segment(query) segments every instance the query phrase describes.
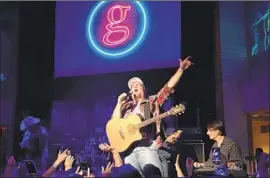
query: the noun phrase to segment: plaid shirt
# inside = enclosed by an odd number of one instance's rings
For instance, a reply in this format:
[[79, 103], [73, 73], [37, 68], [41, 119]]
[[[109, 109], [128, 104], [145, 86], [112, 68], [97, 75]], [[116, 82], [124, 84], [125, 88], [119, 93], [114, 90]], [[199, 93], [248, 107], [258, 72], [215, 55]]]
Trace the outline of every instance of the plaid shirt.
[[[141, 112], [144, 117], [144, 108], [143, 104], [147, 102], [150, 102], [150, 112], [155, 116], [159, 114], [160, 112], [160, 111], [159, 107], [163, 105], [165, 101], [174, 91], [174, 89], [173, 88], [169, 88], [167, 84], [163, 87], [162, 87], [160, 91], [155, 95], [152, 95], [148, 97], [150, 98], [143, 100], [140, 104], [140, 114]], [[123, 118], [126, 118], [128, 115], [132, 114], [133, 108], [134, 110], [134, 105], [133, 101], [131, 101], [122, 106]]]
[[[222, 142], [220, 147], [220, 151], [226, 158], [228, 162], [233, 162], [238, 166], [242, 166], [243, 164], [241, 150], [240, 148], [234, 141], [227, 137], [224, 137], [223, 142]], [[212, 159], [212, 154], [213, 148], [217, 148], [217, 142], [215, 142], [212, 147], [211, 151], [209, 155], [209, 158], [205, 163], [206, 166], [213, 166]]]

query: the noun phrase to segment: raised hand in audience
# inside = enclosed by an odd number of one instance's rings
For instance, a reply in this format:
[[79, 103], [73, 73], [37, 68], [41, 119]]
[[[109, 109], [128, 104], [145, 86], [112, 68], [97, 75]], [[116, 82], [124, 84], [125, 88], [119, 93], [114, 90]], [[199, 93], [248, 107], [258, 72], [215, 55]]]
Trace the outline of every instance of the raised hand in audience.
[[14, 156], [10, 156], [12, 157], [9, 157], [7, 161], [7, 165], [3, 175], [3, 177], [13, 177], [13, 176], [18, 174], [18, 168], [16, 166], [16, 162]]
[[15, 156], [11, 156], [8, 160], [7, 162], [7, 166], [11, 166], [16, 165], [16, 161], [14, 157]]
[[111, 171], [114, 166], [114, 163], [109, 162], [106, 167], [105, 169], [102, 165], [102, 177], [110, 177]]
[[65, 161], [65, 160], [70, 153], [70, 150], [66, 149], [66, 150], [62, 152], [61, 150], [59, 151], [58, 156], [55, 162], [56, 163], [58, 164], [56, 167], [61, 163], [64, 161]]
[[43, 177], [50, 177], [56, 170], [59, 165], [63, 162], [64, 162], [67, 157], [70, 153], [70, 150], [66, 149], [66, 150], [62, 152], [60, 151], [59, 150], [58, 156], [56, 160], [51, 167], [44, 172], [42, 176]]
[[123, 162], [119, 153], [109, 145], [105, 143], [101, 143], [100, 145], [99, 143], [99, 148], [103, 151], [110, 152], [112, 153], [115, 166], [116, 167], [121, 167], [123, 164]]
[[204, 167], [206, 165], [204, 163], [194, 162], [193, 165], [196, 169], [197, 168]]
[[83, 170], [79, 167], [81, 166], [78, 166], [76, 172], [75, 170], [75, 174], [77, 174], [83, 176], [85, 178], [95, 178], [95, 175], [91, 173], [90, 168], [87, 169], [87, 173], [88, 174], [84, 175]]
[[192, 158], [188, 157], [186, 160], [186, 168], [188, 175], [188, 176], [192, 176], [193, 170], [193, 166], [194, 160]]
[[67, 171], [71, 169], [74, 161], [74, 157], [70, 155], [69, 154], [66, 158], [64, 163], [65, 171]]
[[177, 177], [185, 177], [180, 167], [179, 163], [179, 159], [180, 155], [178, 153], [177, 155], [175, 164], [175, 168], [177, 173]]
[[105, 143], [101, 143], [100, 145], [99, 143], [99, 147], [102, 151], [111, 152], [114, 150], [111, 146]]

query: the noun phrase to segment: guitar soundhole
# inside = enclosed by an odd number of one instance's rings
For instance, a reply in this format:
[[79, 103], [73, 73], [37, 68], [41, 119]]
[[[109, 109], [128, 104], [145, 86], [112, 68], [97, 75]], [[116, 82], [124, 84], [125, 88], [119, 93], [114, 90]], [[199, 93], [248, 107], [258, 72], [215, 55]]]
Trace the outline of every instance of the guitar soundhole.
[[136, 128], [135, 125], [129, 125], [127, 126], [128, 130], [129, 135], [130, 134], [134, 134], [136, 132]]

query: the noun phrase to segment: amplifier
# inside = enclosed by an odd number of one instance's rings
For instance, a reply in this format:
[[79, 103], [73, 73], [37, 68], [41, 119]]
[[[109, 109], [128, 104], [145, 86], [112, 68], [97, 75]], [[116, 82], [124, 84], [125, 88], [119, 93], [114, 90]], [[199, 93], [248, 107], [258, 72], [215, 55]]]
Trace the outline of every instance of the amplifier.
[[179, 142], [203, 142], [202, 132], [201, 128], [181, 128], [179, 129], [183, 131], [183, 132], [180, 137]]
[[[195, 161], [204, 162], [205, 162], [205, 147], [204, 142], [184, 142], [178, 142], [176, 146], [178, 147], [179, 151], [181, 150], [180, 154], [186, 154], [190, 157], [194, 159]], [[185, 152], [187, 153], [184, 153]]]

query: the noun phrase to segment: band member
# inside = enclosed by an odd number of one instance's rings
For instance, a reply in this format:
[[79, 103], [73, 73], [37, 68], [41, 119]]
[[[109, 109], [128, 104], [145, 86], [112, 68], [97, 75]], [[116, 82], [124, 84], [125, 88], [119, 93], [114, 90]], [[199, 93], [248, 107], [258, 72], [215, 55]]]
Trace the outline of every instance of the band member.
[[[171, 157], [173, 151], [172, 150], [174, 149], [172, 149], [175, 145], [182, 132], [183, 131], [179, 130], [171, 134], [165, 138], [158, 137], [157, 140], [157, 142], [160, 142], [159, 152], [160, 158], [161, 159], [164, 177], [170, 177], [169, 172], [169, 166], [168, 162], [172, 162]], [[159, 140], [160, 138], [160, 141]]]
[[209, 158], [206, 162], [202, 163], [194, 162], [194, 167], [214, 166], [213, 165], [212, 160], [213, 150], [216, 148], [220, 148], [220, 153], [226, 157], [226, 159], [228, 167], [233, 166], [242, 167], [243, 165], [241, 150], [239, 146], [232, 140], [224, 135], [224, 126], [222, 121], [218, 120], [213, 120], [215, 121], [210, 122], [207, 127], [207, 134], [211, 140], [214, 140], [215, 142], [210, 153]]
[[[174, 92], [174, 88], [179, 81], [184, 71], [189, 68], [192, 64], [189, 60], [189, 56], [184, 60], [180, 60], [179, 65], [180, 65], [176, 72], [165, 85], [158, 93], [147, 98], [146, 96], [145, 87], [143, 82], [140, 78], [136, 77], [131, 78], [128, 82], [128, 86], [132, 94], [132, 101], [127, 102], [127, 93], [122, 93], [118, 98], [117, 105], [116, 105], [113, 113], [112, 118], [125, 118], [131, 114], [136, 114], [140, 115], [144, 119], [149, 119], [151, 115], [155, 116], [159, 114], [160, 108], [169, 95]], [[157, 148], [157, 144], [153, 140], [152, 129], [153, 128], [149, 127], [142, 130], [144, 138], [136, 144], [136, 146], [132, 149], [131, 153], [126, 155], [123, 161], [127, 164], [130, 164], [138, 170], [142, 175], [142, 171], [145, 166], [152, 165], [159, 169], [163, 176], [163, 171]], [[160, 135], [160, 121], [157, 121], [156, 126], [156, 135], [155, 137]]]
[[29, 160], [33, 160], [35, 162], [37, 169], [41, 170], [45, 169], [47, 165], [48, 153], [48, 133], [45, 127], [39, 125], [40, 121], [40, 119], [32, 116], [28, 116], [21, 122], [20, 127], [21, 131], [25, 132], [22, 140], [20, 144], [20, 148], [24, 149], [24, 158]]

